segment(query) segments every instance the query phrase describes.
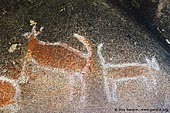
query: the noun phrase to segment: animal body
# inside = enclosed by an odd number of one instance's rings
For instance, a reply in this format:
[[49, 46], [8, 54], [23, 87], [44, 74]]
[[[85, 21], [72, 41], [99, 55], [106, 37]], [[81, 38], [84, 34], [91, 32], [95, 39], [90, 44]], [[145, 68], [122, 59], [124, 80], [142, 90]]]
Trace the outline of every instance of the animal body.
[[[74, 83], [74, 76], [79, 75], [82, 83], [82, 93], [84, 96], [85, 89], [85, 85], [84, 76], [89, 74], [93, 65], [93, 50], [91, 42], [86, 38], [77, 34], [74, 34], [73, 37], [77, 38], [86, 48], [87, 49], [87, 53], [84, 53], [70, 46], [65, 43], [59, 42], [52, 43], [46, 42], [41, 41], [37, 39], [37, 36], [42, 33], [42, 27], [37, 33], [36, 28], [36, 24], [34, 24], [31, 33], [26, 33], [25, 36], [28, 40], [28, 51], [25, 57], [25, 60], [21, 76], [27, 75], [25, 74], [26, 70], [26, 66], [31, 60], [32, 59], [38, 64], [42, 66], [50, 67], [51, 68], [60, 70], [64, 70], [65, 72], [69, 72], [69, 76], [68, 77], [71, 84]], [[72, 91], [74, 90], [71, 90], [71, 96], [73, 92]]]
[[54, 43], [51, 43], [40, 41], [37, 39], [37, 35], [38, 35], [43, 31], [41, 30], [38, 32], [36, 32], [35, 28], [37, 27], [34, 25], [32, 29], [32, 32], [25, 35], [28, 39], [28, 50], [27, 55], [26, 57], [28, 61], [31, 56], [37, 63], [44, 65], [47, 65], [54, 68], [62, 68], [68, 70], [72, 70], [81, 72], [82, 71], [86, 68], [87, 69], [88, 67], [89, 71], [93, 64], [93, 52], [92, 45], [88, 39], [84, 37], [77, 34], [74, 34], [73, 36], [83, 43], [87, 49], [88, 53], [86, 54], [78, 50], [73, 48], [74, 47], [69, 46], [65, 43], [58, 42]]

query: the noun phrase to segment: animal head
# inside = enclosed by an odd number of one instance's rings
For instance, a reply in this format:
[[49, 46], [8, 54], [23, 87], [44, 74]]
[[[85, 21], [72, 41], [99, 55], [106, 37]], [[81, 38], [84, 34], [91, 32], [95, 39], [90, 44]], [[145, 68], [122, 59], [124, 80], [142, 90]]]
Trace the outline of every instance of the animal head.
[[160, 70], [160, 67], [155, 57], [153, 56], [151, 60], [150, 59], [146, 57], [146, 61], [150, 68], [154, 69], [158, 71]]
[[30, 32], [24, 33], [26, 34], [22, 35], [28, 39], [30, 39], [35, 38], [43, 32], [44, 27], [41, 27], [39, 31], [36, 31], [36, 25], [37, 23], [33, 21], [30, 21], [30, 25], [32, 26], [32, 31]]

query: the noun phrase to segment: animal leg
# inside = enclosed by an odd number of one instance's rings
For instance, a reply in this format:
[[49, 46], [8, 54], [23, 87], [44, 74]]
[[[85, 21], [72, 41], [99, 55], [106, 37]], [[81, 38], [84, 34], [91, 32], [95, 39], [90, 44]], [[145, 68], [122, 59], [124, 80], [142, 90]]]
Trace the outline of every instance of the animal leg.
[[85, 89], [86, 91], [86, 83], [84, 78], [83, 75], [80, 75], [81, 85], [81, 94], [80, 101], [84, 103], [85, 103], [86, 96], [85, 93], [86, 95]]
[[73, 101], [73, 96], [75, 91], [74, 86], [75, 82], [75, 78], [73, 74], [69, 75], [69, 82], [70, 88], [69, 101]]
[[108, 102], [111, 102], [112, 101], [111, 97], [111, 93], [109, 87], [108, 77], [104, 76], [103, 75], [104, 81], [104, 87], [106, 95]]
[[23, 68], [22, 66], [21, 74], [18, 80], [18, 83], [27, 83], [29, 78], [30, 77], [26, 76], [26, 73], [28, 68], [28, 64], [30, 61], [31, 57], [31, 53], [28, 49], [28, 51], [24, 59]]
[[112, 83], [112, 100], [114, 101], [118, 101], [117, 94], [116, 95], [117, 91], [116, 93], [117, 89], [117, 85], [115, 80], [113, 80]]

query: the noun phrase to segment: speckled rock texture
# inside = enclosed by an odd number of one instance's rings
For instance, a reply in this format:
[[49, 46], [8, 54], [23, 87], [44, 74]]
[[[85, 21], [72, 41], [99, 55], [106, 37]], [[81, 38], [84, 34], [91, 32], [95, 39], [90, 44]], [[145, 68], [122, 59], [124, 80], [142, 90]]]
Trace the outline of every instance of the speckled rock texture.
[[170, 22], [169, 24], [170, 19], [169, 14], [170, 16], [170, 8], [169, 10], [170, 6], [170, 1], [168, 0], [160, 0], [159, 5], [158, 3], [157, 18], [156, 17], [155, 21], [159, 27], [160, 32], [164, 35], [167, 40], [168, 38], [168, 42], [170, 39]]
[[154, 37], [153, 37], [166, 51], [170, 52], [169, 50], [170, 46], [169, 35], [169, 0], [109, 0], [109, 2], [113, 5], [115, 5], [121, 9], [127, 14], [131, 17], [135, 18], [135, 20], [139, 23], [143, 25], [150, 31], [151, 31], [153, 35], [154, 33]]
[[[18, 113], [99, 113], [108, 113], [131, 112], [136, 109], [135, 113], [150, 112], [148, 111], [142, 111], [142, 109], [151, 109], [155, 110], [158, 109], [161, 111], [154, 111], [154, 113], [160, 113], [164, 110], [170, 113], [170, 53], [153, 37], [156, 37], [153, 32], [148, 29], [145, 25], [137, 22], [135, 18], [127, 13], [112, 2], [108, 2], [104, 0], [29, 0], [17, 1], [13, 0], [9, 1], [2, 0], [0, 3], [0, 11], [1, 9], [0, 18], [0, 75], [17, 81], [21, 74], [21, 70], [23, 66], [24, 58], [28, 48], [28, 40], [22, 35], [25, 33], [31, 31], [30, 20], [33, 20], [37, 22], [37, 29], [44, 25], [44, 31], [42, 35], [38, 37], [38, 39], [46, 42], [64, 42], [77, 49], [85, 52], [85, 48], [76, 39], [72, 38], [73, 33], [77, 33], [88, 38], [93, 43], [95, 54], [94, 56], [96, 64], [99, 68], [98, 72], [86, 77], [86, 102], [80, 102], [80, 94], [81, 86], [80, 79], [77, 78], [74, 85], [75, 91], [73, 101], [69, 101], [70, 86], [68, 77], [71, 74], [65, 74], [48, 70], [42, 68], [38, 68], [38, 64], [29, 63], [30, 71], [26, 74], [30, 75], [34, 74], [34, 79], [30, 83], [20, 84], [21, 98], [16, 102], [19, 107]], [[97, 51], [97, 46], [101, 43], [103, 43], [102, 55], [106, 61], [112, 64], [135, 63], [145, 64], [147, 58], [155, 57], [159, 65], [160, 69], [156, 76], [157, 84], [157, 91], [148, 89], [146, 84], [141, 80], [131, 80], [117, 83], [117, 89], [118, 101], [108, 102], [105, 90], [102, 68]], [[157, 24], [165, 30], [165, 34], [162, 32], [165, 37], [169, 38], [168, 26], [170, 22], [168, 16], [170, 3], [166, 1], [161, 12], [161, 16], [157, 19]], [[0, 111], [5, 113], [12, 111], [5, 109]], [[14, 47], [10, 47], [13, 45], [17, 45]], [[112, 89], [111, 84], [109, 89]]]

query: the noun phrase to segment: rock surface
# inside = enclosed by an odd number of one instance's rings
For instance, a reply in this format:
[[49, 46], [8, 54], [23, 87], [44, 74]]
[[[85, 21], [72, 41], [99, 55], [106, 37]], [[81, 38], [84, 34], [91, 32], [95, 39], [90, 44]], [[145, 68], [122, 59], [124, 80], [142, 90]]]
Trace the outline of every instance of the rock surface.
[[[26, 32], [30, 32], [31, 27], [29, 21], [34, 19], [37, 23], [38, 27], [45, 26], [44, 34], [38, 39], [45, 41], [54, 42], [59, 41], [68, 43], [70, 45], [83, 51], [84, 49], [78, 41], [73, 38], [69, 38], [75, 33], [85, 36], [92, 42], [96, 51], [97, 51], [97, 47], [100, 43], [104, 43], [102, 54], [107, 62], [114, 64], [129, 63], [135, 62], [138, 63], [146, 63], [146, 57], [152, 58], [152, 56], [155, 56], [160, 66], [161, 70], [157, 76], [157, 81], [158, 91], [156, 96], [154, 92], [148, 91], [146, 85], [140, 81], [131, 81], [120, 83], [118, 85], [118, 89], [119, 101], [109, 103], [105, 95], [103, 82], [101, 71], [96, 75], [87, 78], [87, 101], [85, 105], [79, 102], [80, 93], [79, 95], [80, 86], [78, 85], [80, 81], [78, 80], [75, 87], [77, 92], [74, 98], [74, 102], [68, 102], [69, 88], [68, 79], [66, 75], [41, 69], [37, 69], [33, 63], [35, 80], [28, 84], [21, 85], [22, 97], [18, 104], [22, 108], [17, 112], [21, 113], [44, 112], [61, 112], [96, 113], [110, 113], [123, 111], [127, 112], [131, 109], [138, 109], [140, 113], [141, 109], [160, 108], [165, 108], [170, 110], [170, 87], [170, 55], [158, 41], [154, 39], [153, 33], [144, 26], [136, 22], [134, 18], [130, 18], [126, 13], [103, 0], [96, 1], [94, 0], [47, 0], [49, 1], [41, 0], [20, 0], [16, 1], [12, 0], [8, 3], [3, 0], [0, 9], [2, 13], [0, 16], [0, 69], [0, 74], [12, 79], [17, 79], [19, 76], [23, 65], [23, 61], [27, 48], [27, 40], [21, 35]], [[168, 30], [168, 24], [162, 24], [161, 19], [166, 23], [168, 23], [170, 17], [165, 17], [167, 13], [163, 13], [163, 17], [161, 16], [158, 24]], [[11, 53], [7, 52], [11, 45], [16, 43], [21, 44], [19, 49]], [[97, 62], [99, 62], [97, 53], [95, 53]], [[169, 5], [167, 5], [167, 9], [162, 9], [168, 11]], [[170, 36], [166, 33], [165, 32], [166, 37]]]

